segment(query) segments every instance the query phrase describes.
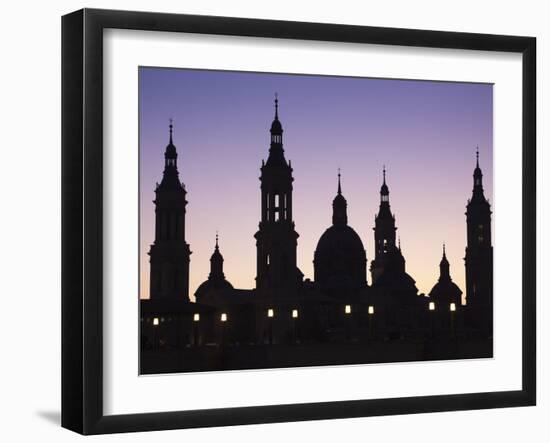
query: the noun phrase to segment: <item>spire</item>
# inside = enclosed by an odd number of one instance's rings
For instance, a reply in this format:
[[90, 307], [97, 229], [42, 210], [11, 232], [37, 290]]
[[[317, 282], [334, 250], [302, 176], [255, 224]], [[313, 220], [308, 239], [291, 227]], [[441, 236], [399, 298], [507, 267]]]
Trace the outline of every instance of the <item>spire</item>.
[[337, 194], [333, 201], [333, 218], [332, 216], [333, 225], [347, 225], [347, 202], [342, 194], [341, 187], [341, 173], [339, 168], [338, 171], [338, 189]]
[[171, 117], [169, 120], [169, 145], [173, 145], [173, 120]]
[[283, 130], [282, 125], [279, 119], [278, 112], [279, 102], [278, 95], [276, 92], [274, 101], [275, 105], [275, 112], [274, 119], [272, 122], [270, 130], [271, 138], [271, 142], [267, 164], [269, 166], [273, 165], [273, 164], [281, 166], [288, 167], [288, 166], [284, 157], [283, 142], [282, 143]]
[[215, 244], [215, 248], [213, 253], [210, 259], [211, 265], [211, 269], [209, 279], [221, 279], [225, 278], [223, 271], [223, 263], [224, 259], [219, 250], [219, 238], [218, 233], [216, 230]]
[[483, 184], [482, 180], [483, 178], [483, 174], [481, 169], [479, 165], [479, 147], [476, 147], [476, 166], [474, 170], [473, 178], [474, 183], [472, 197], [471, 202], [485, 202], [486, 200], [484, 196]]
[[383, 169], [383, 183], [380, 190], [381, 200], [382, 203], [387, 202], [389, 205], [389, 189], [386, 183], [386, 169], [384, 164]]
[[279, 120], [278, 111], [279, 102], [278, 98], [278, 94], [276, 92], [274, 101], [275, 105], [275, 114], [274, 119], [272, 123], [270, 131], [271, 133], [271, 142], [277, 144], [282, 144], [282, 135], [283, 131], [281, 123]]
[[163, 174], [163, 178], [159, 186], [162, 189], [170, 189], [179, 190], [183, 189], [183, 184], [179, 181], [177, 164], [178, 154], [175, 146], [173, 143], [173, 119], [169, 118], [169, 142], [164, 152], [165, 165]]
[[450, 280], [450, 268], [449, 263], [446, 256], [445, 243], [443, 243], [443, 253], [442, 258], [440, 262], [440, 274], [439, 281], [444, 280]]
[[[166, 148], [165, 152], [165, 156], [166, 162], [165, 166], [176, 166], [177, 153], [175, 147], [173, 143], [173, 121], [171, 117], [169, 120], [169, 143]], [[173, 161], [167, 161], [171, 159]]]

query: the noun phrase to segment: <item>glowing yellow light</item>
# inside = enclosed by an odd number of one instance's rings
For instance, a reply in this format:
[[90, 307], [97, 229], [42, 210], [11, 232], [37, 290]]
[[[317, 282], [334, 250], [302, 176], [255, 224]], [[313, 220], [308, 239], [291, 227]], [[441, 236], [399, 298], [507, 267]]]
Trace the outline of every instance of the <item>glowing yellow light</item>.
[[159, 324], [159, 318], [155, 317], [153, 320], [153, 324], [154, 326], [158, 326]]
[[293, 309], [292, 312], [292, 318], [298, 318], [298, 311], [297, 309]]
[[351, 314], [351, 305], [345, 305], [345, 314]]
[[374, 313], [374, 306], [370, 305], [372, 306], [368, 306], [368, 313], [369, 315], [373, 315]]
[[433, 302], [429, 302], [429, 309], [430, 311], [434, 311], [435, 309], [435, 303]]
[[193, 321], [196, 322], [200, 321], [200, 315], [199, 313], [195, 313], [193, 316]]
[[227, 315], [226, 313], [222, 313], [220, 318], [221, 322], [226, 322], [227, 320]]
[[269, 310], [268, 308], [267, 315], [270, 318], [274, 317], [274, 310], [270, 308]]
[[451, 303], [450, 306], [450, 311], [452, 312], [456, 311], [456, 305], [455, 303]]

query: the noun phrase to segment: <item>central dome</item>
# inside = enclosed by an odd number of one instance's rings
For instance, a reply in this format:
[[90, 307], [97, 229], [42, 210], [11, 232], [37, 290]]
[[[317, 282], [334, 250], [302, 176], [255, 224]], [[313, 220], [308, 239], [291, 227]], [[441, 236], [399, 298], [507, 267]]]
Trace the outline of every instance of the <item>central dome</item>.
[[358, 234], [349, 225], [333, 225], [326, 230], [320, 238], [315, 252], [314, 263], [315, 281], [323, 287], [327, 289], [350, 289], [362, 287], [366, 285], [366, 253], [362, 242]]

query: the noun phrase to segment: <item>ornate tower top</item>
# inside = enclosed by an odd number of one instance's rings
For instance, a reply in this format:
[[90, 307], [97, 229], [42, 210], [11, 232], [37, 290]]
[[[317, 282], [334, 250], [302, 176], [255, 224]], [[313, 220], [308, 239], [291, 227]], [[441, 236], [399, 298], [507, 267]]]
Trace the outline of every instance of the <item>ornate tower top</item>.
[[164, 156], [165, 160], [165, 164], [162, 181], [158, 188], [164, 190], [180, 190], [185, 188], [179, 180], [179, 176], [177, 166], [177, 160], [178, 156], [176, 148], [173, 142], [173, 121], [170, 117], [169, 124], [169, 142], [165, 150]]
[[445, 245], [444, 243], [443, 245], [443, 253], [442, 258], [439, 265], [440, 269], [440, 274], [439, 281], [446, 280], [451, 280], [450, 273], [450, 266], [446, 256]]
[[214, 251], [210, 259], [211, 265], [211, 271], [209, 277], [211, 279], [224, 279], [225, 277], [223, 271], [223, 264], [224, 260], [222, 255], [219, 250], [219, 239], [218, 232], [216, 232], [215, 242], [215, 246]]
[[332, 219], [333, 225], [337, 226], [347, 225], [348, 220], [347, 217], [347, 202], [342, 194], [341, 185], [341, 176], [340, 169], [338, 169], [338, 187], [337, 194], [333, 201], [333, 214]]
[[389, 189], [386, 183], [386, 169], [384, 164], [383, 169], [383, 183], [381, 187], [380, 193], [381, 197], [381, 202], [389, 202]]
[[484, 195], [483, 182], [483, 176], [482, 171], [479, 165], [479, 147], [476, 147], [476, 166], [474, 170], [473, 177], [474, 184], [473, 187], [471, 203], [488, 203]]
[[283, 141], [283, 130], [282, 125], [279, 119], [278, 111], [279, 105], [279, 100], [276, 92], [274, 101], [275, 105], [275, 112], [274, 119], [271, 125], [270, 131], [271, 137], [271, 142], [269, 152], [269, 156], [266, 163], [267, 167], [275, 166], [287, 168], [291, 167], [286, 161], [284, 156]]
[[376, 218], [393, 218], [390, 208], [389, 197], [389, 188], [386, 182], [386, 169], [384, 164], [383, 169], [383, 183], [380, 189], [380, 207], [379, 212]]
[[[283, 131], [282, 126], [279, 120], [278, 113], [278, 102], [279, 102], [277, 93], [275, 93], [275, 97], [274, 101], [275, 105], [275, 114], [274, 119], [271, 126], [271, 130], [270, 131], [272, 135], [282, 135]], [[280, 143], [283, 140], [279, 140]]]

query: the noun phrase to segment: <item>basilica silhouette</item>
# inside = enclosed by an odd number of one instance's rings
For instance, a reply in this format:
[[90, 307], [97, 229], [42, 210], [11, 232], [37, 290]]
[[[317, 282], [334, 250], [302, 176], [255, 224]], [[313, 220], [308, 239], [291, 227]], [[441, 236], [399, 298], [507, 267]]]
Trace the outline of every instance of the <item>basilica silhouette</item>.
[[283, 150], [283, 130], [276, 96], [274, 118], [270, 130], [270, 144], [267, 160], [262, 160], [260, 180], [261, 216], [256, 234], [256, 276], [254, 289], [238, 289], [233, 286], [223, 270], [224, 261], [217, 232], [210, 262], [210, 273], [194, 294], [195, 302], [191, 301], [189, 291], [190, 246], [186, 240], [185, 228], [187, 192], [178, 172], [172, 122], [169, 126], [169, 142], [164, 153], [165, 163], [162, 180], [155, 188], [155, 238], [150, 250], [150, 299], [140, 299], [141, 373], [259, 368], [488, 357], [492, 357], [493, 257], [491, 238], [491, 207], [484, 195], [479, 156], [477, 151], [472, 195], [467, 204], [466, 217], [467, 241], [465, 257], [466, 283], [466, 303], [462, 304], [462, 291], [452, 280], [445, 249], [443, 244], [439, 279], [428, 294], [419, 294], [415, 281], [406, 271], [406, 261], [397, 236], [396, 218], [391, 209], [385, 166], [382, 172], [379, 209], [374, 221], [374, 258], [370, 264], [370, 285], [367, 276], [367, 256], [363, 242], [348, 218], [340, 171], [335, 184], [336, 194], [332, 202], [332, 223], [320, 237], [313, 255], [314, 280], [305, 279], [297, 264], [298, 235], [293, 217], [293, 169]]

